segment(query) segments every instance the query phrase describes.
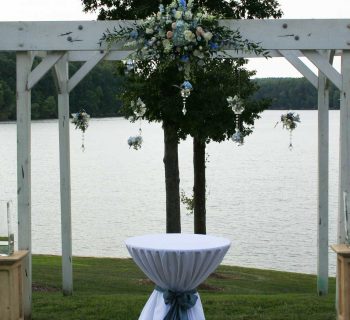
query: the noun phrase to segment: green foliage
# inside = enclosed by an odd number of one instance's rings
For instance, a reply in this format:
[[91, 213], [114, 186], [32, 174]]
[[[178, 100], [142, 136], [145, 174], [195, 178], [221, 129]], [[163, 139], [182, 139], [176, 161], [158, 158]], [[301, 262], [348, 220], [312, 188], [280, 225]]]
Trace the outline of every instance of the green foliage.
[[[254, 95], [254, 99], [257, 100], [265, 98], [271, 99], [271, 105], [270, 109], [292, 109], [296, 110], [303, 109], [317, 109], [317, 90], [313, 87], [309, 81], [304, 78], [267, 78], [265, 79], [256, 79], [255, 81], [260, 88]], [[339, 91], [331, 84], [329, 88], [330, 90], [329, 94], [330, 98], [330, 108], [339, 109], [339, 97], [340, 99]]]
[[[64, 298], [61, 292], [61, 257], [51, 256], [33, 256], [33, 280], [34, 284], [33, 303], [33, 319], [40, 320], [75, 320], [79, 319], [90, 320], [105, 320], [109, 319], [122, 320], [137, 319], [154, 286], [138, 268], [131, 259], [85, 258], [74, 257], [73, 261], [74, 273], [74, 296]], [[207, 319], [222, 320], [230, 319], [261, 320], [335, 320], [335, 278], [330, 278], [330, 294], [326, 297], [316, 297], [316, 276], [309, 275], [225, 266], [221, 266], [199, 287], [199, 291]]]
[[245, 61], [244, 59], [231, 60], [233, 59], [219, 60], [215, 59], [208, 62], [204, 69], [198, 68], [196, 74], [196, 86], [188, 100], [187, 113], [182, 126], [183, 132], [204, 141], [208, 142], [211, 140], [219, 142], [230, 138], [235, 131], [235, 115], [232, 110], [228, 107], [227, 98], [229, 96], [239, 95], [244, 101], [245, 110], [239, 118], [246, 124], [240, 128], [244, 135], [250, 134], [253, 129], [254, 120], [258, 118], [258, 114], [268, 106], [269, 102], [267, 99], [255, 100], [250, 99], [251, 95], [258, 89], [257, 85], [249, 79], [255, 73], [247, 71], [244, 67]]
[[[71, 112], [76, 112], [81, 109], [85, 109], [90, 114], [94, 117], [117, 116], [120, 105], [117, 96], [122, 79], [116, 75], [115, 68], [115, 64], [110, 62], [104, 62], [100, 64], [89, 74], [82, 81], [70, 95], [70, 100]], [[16, 116], [16, 69], [15, 54], [11, 53], [0, 53], [0, 120], [15, 120]], [[32, 90], [32, 119], [44, 119], [57, 118], [57, 94], [52, 74], [48, 73]], [[81, 64], [79, 63], [70, 63], [70, 72], [71, 75], [77, 71]], [[34, 66], [38, 64], [40, 60], [35, 60]]]

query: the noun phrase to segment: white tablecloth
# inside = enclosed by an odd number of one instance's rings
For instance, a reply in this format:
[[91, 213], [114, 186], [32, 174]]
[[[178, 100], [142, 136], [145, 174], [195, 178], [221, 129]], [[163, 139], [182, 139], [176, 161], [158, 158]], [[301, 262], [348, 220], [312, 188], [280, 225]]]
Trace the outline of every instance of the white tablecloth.
[[[176, 292], [182, 292], [196, 289], [217, 267], [221, 262], [230, 247], [230, 241], [226, 239], [222, 238], [205, 235], [181, 234], [159, 234], [157, 235], [148, 235], [130, 238], [125, 241], [129, 252], [135, 262], [146, 275], [159, 287]], [[168, 311], [171, 306], [165, 304], [162, 293], [154, 289], [140, 316], [139, 320], [163, 320]], [[195, 305], [187, 311], [189, 320], [200, 320], [205, 319], [201, 302], [198, 294], [198, 299]]]

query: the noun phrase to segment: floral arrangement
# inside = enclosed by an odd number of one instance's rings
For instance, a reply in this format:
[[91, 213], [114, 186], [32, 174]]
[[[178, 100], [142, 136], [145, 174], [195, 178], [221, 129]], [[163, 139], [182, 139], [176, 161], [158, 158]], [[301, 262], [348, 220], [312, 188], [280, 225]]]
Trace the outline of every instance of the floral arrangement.
[[81, 146], [83, 151], [85, 150], [85, 146], [84, 141], [85, 137], [84, 135], [89, 125], [90, 115], [86, 113], [87, 112], [83, 109], [76, 113], [73, 113], [72, 116], [73, 117], [72, 122], [75, 126], [75, 129], [78, 129], [82, 131], [82, 144]]
[[132, 117], [133, 120], [141, 119], [145, 114], [146, 110], [146, 106], [144, 102], [142, 101], [140, 97], [139, 97], [136, 102], [134, 101], [131, 102], [131, 108], [134, 112], [134, 114]]
[[[299, 114], [296, 114], [292, 112], [287, 112], [289, 113], [283, 114], [281, 116], [281, 121], [284, 129], [287, 129], [290, 133], [290, 138], [289, 149], [291, 150], [293, 149], [292, 136], [292, 131], [296, 129], [297, 125], [297, 123], [300, 123], [300, 118]], [[277, 122], [276, 127], [278, 123], [279, 122]]]
[[135, 48], [136, 50], [129, 59], [142, 60], [146, 60], [165, 63], [176, 63], [180, 71], [184, 72], [185, 80], [190, 80], [191, 74], [191, 66], [196, 65], [203, 66], [206, 59], [213, 57], [231, 57], [225, 53], [224, 48], [228, 47], [236, 51], [245, 50], [252, 51], [258, 54], [262, 54], [266, 56], [267, 54], [258, 44], [242, 39], [239, 30], [232, 30], [224, 26], [219, 26], [220, 15], [215, 15], [211, 14], [204, 8], [194, 9], [193, 0], [174, 0], [171, 4], [166, 6], [160, 4], [158, 12], [148, 17], [139, 23], [131, 23], [131, 25], [115, 27], [113, 31], [107, 30], [102, 37], [100, 43], [106, 41], [109, 47], [116, 43], [124, 42], [124, 47]]
[[83, 109], [76, 113], [73, 113], [72, 116], [73, 117], [72, 122], [75, 126], [75, 129], [80, 129], [84, 134], [88, 127], [90, 118], [90, 115], [86, 113], [87, 112]]
[[133, 136], [129, 137], [128, 142], [128, 144], [130, 148], [133, 147], [133, 149], [137, 150], [141, 148], [143, 140], [142, 136], [140, 135], [136, 136]]
[[130, 148], [132, 147], [133, 149], [137, 150], [141, 148], [143, 142], [141, 124], [142, 117], [145, 115], [146, 110], [146, 106], [144, 102], [142, 101], [140, 97], [136, 101], [132, 101], [131, 104], [131, 109], [133, 110], [133, 114], [131, 117], [131, 121], [133, 121], [140, 120], [140, 124], [139, 133], [137, 136], [133, 136], [129, 137], [127, 142]]
[[297, 123], [300, 123], [300, 118], [299, 114], [295, 114], [292, 112], [288, 112], [288, 113], [281, 115], [281, 120], [283, 127], [284, 128], [290, 131], [294, 130], [297, 126]]

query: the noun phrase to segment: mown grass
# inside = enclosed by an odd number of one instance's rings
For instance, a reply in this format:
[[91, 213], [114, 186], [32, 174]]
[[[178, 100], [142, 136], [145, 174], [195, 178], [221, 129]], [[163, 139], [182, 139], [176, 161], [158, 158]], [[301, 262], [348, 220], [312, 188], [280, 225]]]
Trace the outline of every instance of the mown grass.
[[[50, 256], [33, 256], [33, 281], [34, 285], [33, 302], [33, 320], [51, 320], [120, 320], [137, 319], [154, 286], [137, 267], [131, 259], [124, 259], [74, 258], [74, 295], [70, 297], [63, 297], [60, 290], [61, 284], [61, 262], [60, 257]], [[336, 320], [335, 307], [335, 278], [330, 278], [330, 294], [325, 297], [318, 297], [316, 291], [316, 277], [309, 275], [225, 266], [221, 266], [199, 289], [207, 320], [222, 320], [230, 319], [239, 320]]]

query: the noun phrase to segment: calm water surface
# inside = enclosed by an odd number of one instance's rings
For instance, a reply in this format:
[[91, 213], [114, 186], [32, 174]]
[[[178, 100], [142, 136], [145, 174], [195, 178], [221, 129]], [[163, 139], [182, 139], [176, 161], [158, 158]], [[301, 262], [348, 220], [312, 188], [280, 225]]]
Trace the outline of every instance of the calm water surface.
[[[316, 273], [317, 225], [317, 111], [300, 111], [302, 122], [294, 134], [294, 150], [288, 151], [289, 133], [280, 126], [274, 127], [280, 116], [280, 111], [266, 111], [256, 123], [256, 129], [241, 148], [230, 142], [210, 144], [207, 149], [209, 156], [207, 167], [208, 200], [207, 207], [207, 230], [209, 234], [231, 238], [232, 246], [224, 261], [226, 264], [297, 272]], [[149, 233], [160, 233], [165, 231], [165, 200], [163, 162], [163, 133], [159, 124], [142, 123], [144, 146], [138, 151], [128, 148], [126, 141], [129, 136], [137, 134], [138, 126], [123, 119], [92, 119], [85, 138], [86, 144], [85, 153], [80, 150], [81, 135], [71, 127], [72, 216], [73, 224], [73, 255], [89, 256], [128, 257], [123, 241], [127, 237]], [[37, 121], [32, 123], [32, 221], [33, 253], [61, 254], [60, 228], [58, 129], [57, 121]], [[0, 199], [16, 199], [16, 127], [14, 123], [0, 123]], [[330, 119], [330, 243], [336, 243], [339, 118], [339, 112], [331, 111]], [[187, 194], [191, 193], [193, 177], [192, 160], [192, 144], [190, 138], [179, 146], [181, 187]], [[193, 232], [193, 217], [182, 207], [182, 220], [183, 232]], [[335, 256], [330, 253], [331, 274], [335, 271]]]

